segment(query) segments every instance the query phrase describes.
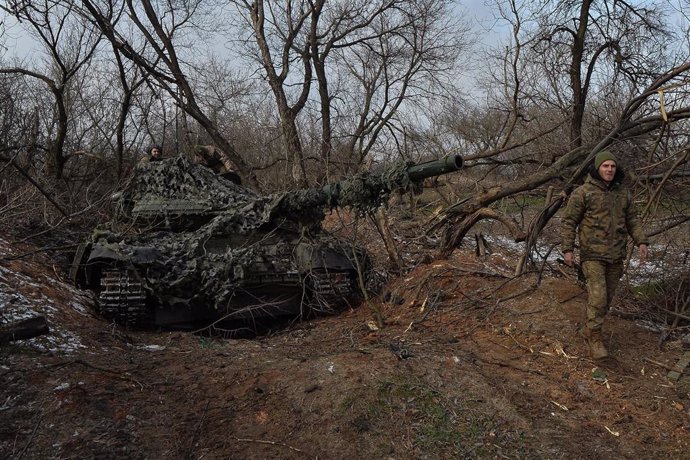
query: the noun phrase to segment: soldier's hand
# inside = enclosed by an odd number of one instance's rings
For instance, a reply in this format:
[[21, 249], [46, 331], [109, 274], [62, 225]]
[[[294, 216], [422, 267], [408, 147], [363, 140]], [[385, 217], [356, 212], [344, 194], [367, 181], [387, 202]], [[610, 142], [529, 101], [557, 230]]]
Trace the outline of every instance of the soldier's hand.
[[648, 246], [645, 244], [641, 244], [640, 246], [639, 244], [640, 258], [640, 264], [643, 264], [646, 260], [649, 254]]
[[564, 258], [565, 264], [571, 267], [573, 266], [574, 256], [573, 257], [573, 252], [567, 252], [565, 253], [564, 254]]

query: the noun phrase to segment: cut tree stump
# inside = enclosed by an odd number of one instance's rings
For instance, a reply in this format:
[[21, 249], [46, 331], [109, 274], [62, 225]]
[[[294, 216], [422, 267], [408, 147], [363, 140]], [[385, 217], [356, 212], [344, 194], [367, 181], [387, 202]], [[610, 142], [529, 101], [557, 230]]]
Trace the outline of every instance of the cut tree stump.
[[37, 316], [31, 318], [2, 325], [0, 325], [0, 345], [3, 345], [13, 341], [27, 339], [42, 335], [49, 333], [49, 328], [46, 320], [44, 316]]

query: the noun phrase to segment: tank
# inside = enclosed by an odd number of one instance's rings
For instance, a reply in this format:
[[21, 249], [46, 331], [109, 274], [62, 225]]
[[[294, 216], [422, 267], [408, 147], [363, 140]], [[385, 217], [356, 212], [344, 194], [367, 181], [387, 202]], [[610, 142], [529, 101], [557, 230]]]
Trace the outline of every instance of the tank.
[[93, 290], [96, 294], [98, 313], [107, 319], [132, 328], [158, 327], [180, 329], [201, 327], [234, 320], [261, 321], [265, 318], [332, 313], [359, 303], [371, 268], [369, 258], [364, 250], [325, 231], [321, 226], [325, 213], [333, 208], [348, 206], [363, 212], [380, 206], [392, 192], [418, 189], [423, 179], [458, 170], [463, 166], [461, 157], [455, 156], [420, 164], [400, 163], [378, 174], [364, 173], [322, 187], [269, 195], [261, 195], [182, 157], [166, 159], [138, 166], [128, 185], [115, 198], [116, 209], [113, 220], [93, 233], [89, 240], [78, 247], [69, 275], [77, 285]]

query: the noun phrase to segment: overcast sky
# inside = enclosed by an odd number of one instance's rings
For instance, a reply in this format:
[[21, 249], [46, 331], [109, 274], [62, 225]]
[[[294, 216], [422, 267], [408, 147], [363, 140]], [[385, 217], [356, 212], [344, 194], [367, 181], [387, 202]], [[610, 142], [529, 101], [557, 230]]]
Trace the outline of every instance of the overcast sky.
[[[498, 14], [496, 0], [457, 0], [455, 10], [456, 14], [472, 27], [472, 34], [477, 40], [476, 50], [489, 46], [494, 46], [502, 42], [507, 42], [509, 34], [509, 28], [497, 21]], [[0, 12], [0, 19], [4, 24], [4, 36], [0, 37], [0, 57], [4, 58], [6, 63], [15, 57], [31, 60], [45, 55], [41, 49], [12, 17], [8, 17], [4, 12]], [[466, 61], [461, 65], [459, 70], [462, 74], [457, 77], [468, 80], [466, 87], [473, 94], [474, 81], [472, 75], [484, 73], [481, 67], [484, 61], [475, 57], [465, 56]], [[686, 20], [680, 12], [682, 7], [690, 8], [690, 0], [668, 0], [668, 5], [677, 12], [668, 17], [669, 24], [676, 25]], [[218, 42], [211, 50], [221, 58], [230, 59], [227, 42]], [[648, 3], [643, 0], [630, 0], [633, 4]], [[38, 67], [43, 64], [37, 63]]]
[[[4, 11], [0, 11], [0, 21], [2, 21], [4, 26], [4, 35], [1, 42], [0, 56], [10, 58], [15, 56], [23, 58], [29, 57], [40, 49], [28, 34], [23, 30], [23, 26], [16, 21], [13, 17], [7, 15]], [[493, 17], [495, 13], [495, 7], [490, 0], [458, 0], [456, 10], [460, 16], [469, 21], [476, 32], [479, 38], [493, 40], [495, 34], [485, 34], [486, 29], [494, 25]]]

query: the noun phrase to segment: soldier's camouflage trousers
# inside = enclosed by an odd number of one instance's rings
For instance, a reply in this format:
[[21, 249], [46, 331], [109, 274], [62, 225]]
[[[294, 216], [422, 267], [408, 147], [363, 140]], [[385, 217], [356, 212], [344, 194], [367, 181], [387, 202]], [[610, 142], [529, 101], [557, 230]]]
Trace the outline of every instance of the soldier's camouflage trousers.
[[591, 331], [600, 331], [604, 321], [604, 317], [608, 311], [623, 271], [623, 262], [609, 263], [594, 260], [582, 261], [582, 268], [587, 281], [588, 295], [587, 318], [587, 328]]

